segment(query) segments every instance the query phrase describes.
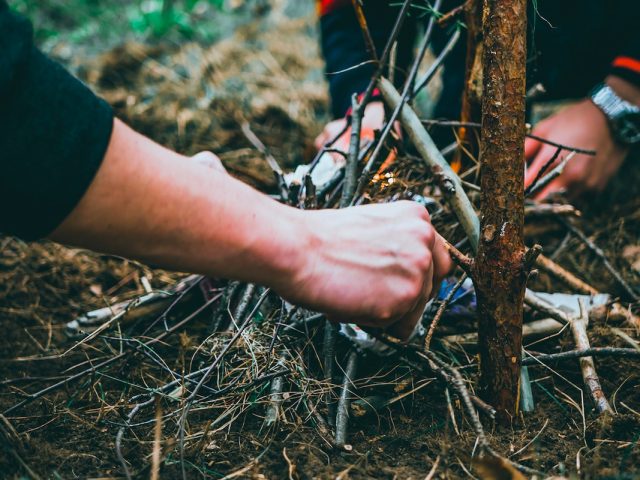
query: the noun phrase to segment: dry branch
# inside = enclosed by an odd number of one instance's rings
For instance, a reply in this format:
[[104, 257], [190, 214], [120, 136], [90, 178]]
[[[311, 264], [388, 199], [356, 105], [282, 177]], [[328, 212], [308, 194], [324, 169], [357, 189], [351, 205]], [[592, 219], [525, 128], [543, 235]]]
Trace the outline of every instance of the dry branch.
[[[591, 393], [592, 398], [599, 413], [614, 413], [604, 394], [599, 378], [596, 372], [594, 360], [592, 356], [580, 357], [580, 365], [585, 385]], [[571, 321], [571, 329], [576, 346], [578, 350], [587, 350], [591, 347], [587, 333], [587, 328], [589, 321], [589, 316], [586, 308], [581, 301], [581, 315]]]
[[[404, 104], [401, 109], [399, 118], [409, 137], [423, 159], [437, 179], [444, 195], [448, 199], [475, 252], [479, 236], [479, 221], [471, 203], [464, 191], [459, 178], [452, 169], [435, 144], [415, 113], [408, 105]], [[378, 84], [386, 103], [392, 108], [397, 109], [401, 104], [401, 96], [388, 80], [381, 78]]]
[[349, 415], [351, 394], [354, 388], [353, 384], [357, 370], [358, 358], [358, 351], [352, 350], [349, 354], [344, 376], [341, 392], [337, 409], [336, 420], [336, 443], [339, 448], [343, 448], [350, 450], [346, 443], [347, 437], [347, 430]]
[[[563, 324], [554, 319], [549, 318], [526, 323], [523, 326], [523, 338], [537, 337], [541, 337], [554, 334], [558, 332], [563, 328]], [[472, 333], [449, 335], [442, 337], [442, 340], [451, 344], [458, 344], [466, 346], [477, 345], [478, 340], [478, 336], [477, 332], [470, 332]]]
[[599, 292], [595, 288], [588, 284], [547, 257], [543, 255], [539, 255], [536, 262], [536, 266], [558, 279], [578, 292], [590, 295], [597, 295]]
[[588, 357], [608, 357], [631, 358], [640, 358], [640, 349], [636, 348], [593, 347], [585, 349], [581, 349], [552, 354], [540, 354], [528, 357], [523, 360], [523, 365], [537, 365], [544, 362], [571, 360]]

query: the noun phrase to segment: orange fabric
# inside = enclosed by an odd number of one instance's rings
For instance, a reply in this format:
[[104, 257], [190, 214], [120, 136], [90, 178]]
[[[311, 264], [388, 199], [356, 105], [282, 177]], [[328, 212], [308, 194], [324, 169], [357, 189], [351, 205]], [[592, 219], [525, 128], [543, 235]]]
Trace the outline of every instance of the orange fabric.
[[624, 68], [632, 71], [636, 73], [640, 74], [640, 60], [631, 57], [623, 56], [619, 56], [613, 61], [612, 66], [618, 68]]

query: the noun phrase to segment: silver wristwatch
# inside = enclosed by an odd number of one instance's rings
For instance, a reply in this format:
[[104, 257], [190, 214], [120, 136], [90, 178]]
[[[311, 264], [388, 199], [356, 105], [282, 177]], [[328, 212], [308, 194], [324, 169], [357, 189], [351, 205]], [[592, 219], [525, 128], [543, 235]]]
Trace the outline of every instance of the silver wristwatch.
[[640, 143], [640, 107], [633, 104], [622, 99], [606, 84], [603, 83], [596, 86], [591, 92], [590, 97], [593, 103], [603, 112], [607, 119], [614, 140], [622, 145], [629, 146]]

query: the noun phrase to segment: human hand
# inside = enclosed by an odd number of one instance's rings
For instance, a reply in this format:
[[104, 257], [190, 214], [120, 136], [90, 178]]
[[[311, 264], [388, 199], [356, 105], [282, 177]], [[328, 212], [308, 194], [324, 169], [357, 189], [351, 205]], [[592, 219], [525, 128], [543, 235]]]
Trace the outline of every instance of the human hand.
[[307, 227], [301, 245], [293, 255], [298, 257], [298, 266], [293, 275], [275, 289], [288, 300], [328, 314], [331, 321], [355, 323], [365, 326], [388, 329], [389, 333], [403, 339], [408, 338], [419, 320], [432, 293], [451, 267], [451, 260], [440, 238], [430, 223], [429, 215], [425, 208], [413, 202], [403, 201], [390, 204], [353, 207], [340, 210], [307, 211], [302, 214]]
[[[345, 130], [346, 124], [346, 119], [342, 118], [333, 121], [327, 124], [323, 130], [316, 138], [314, 143], [317, 150], [321, 150], [325, 145], [336, 137], [340, 132], [345, 131], [334, 143], [331, 147], [348, 153], [350, 144], [351, 126]], [[373, 101], [366, 106], [361, 123], [361, 141], [373, 141], [375, 137], [375, 131], [383, 129], [385, 117], [384, 107], [381, 101]], [[391, 152], [389, 162], [395, 158], [395, 154]], [[342, 157], [340, 156], [335, 160], [342, 161]], [[399, 134], [399, 124], [396, 129]], [[337, 155], [331, 154], [335, 157]]]
[[[616, 173], [622, 164], [628, 152], [627, 148], [615, 142], [612, 136], [605, 116], [591, 100], [587, 99], [564, 109], [536, 125], [532, 133], [560, 144], [597, 151], [595, 156], [577, 154], [567, 163], [562, 174], [537, 194], [537, 198], [542, 199], [555, 192], [566, 189], [570, 196], [574, 197], [589, 191], [602, 191], [609, 181]], [[554, 155], [557, 148], [527, 137], [525, 144], [525, 158], [530, 164], [525, 176], [525, 186], [529, 186], [545, 163]], [[640, 104], [640, 89], [616, 77], [608, 77], [607, 82], [623, 99]], [[549, 168], [551, 169], [559, 163], [563, 154]]]

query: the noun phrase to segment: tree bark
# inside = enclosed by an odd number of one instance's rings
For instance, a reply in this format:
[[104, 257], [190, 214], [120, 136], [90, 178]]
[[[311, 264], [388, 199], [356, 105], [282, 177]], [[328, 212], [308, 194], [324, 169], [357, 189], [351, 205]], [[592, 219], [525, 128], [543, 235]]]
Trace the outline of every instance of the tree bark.
[[524, 261], [523, 224], [524, 220], [523, 155], [525, 130], [526, 0], [485, 0], [483, 7], [483, 74], [481, 148], [481, 235], [476, 259], [474, 280], [478, 299], [480, 364], [481, 368], [481, 388], [484, 399], [495, 407], [499, 424], [506, 424], [514, 420], [518, 412], [518, 399], [521, 364], [523, 301], [528, 273]]

